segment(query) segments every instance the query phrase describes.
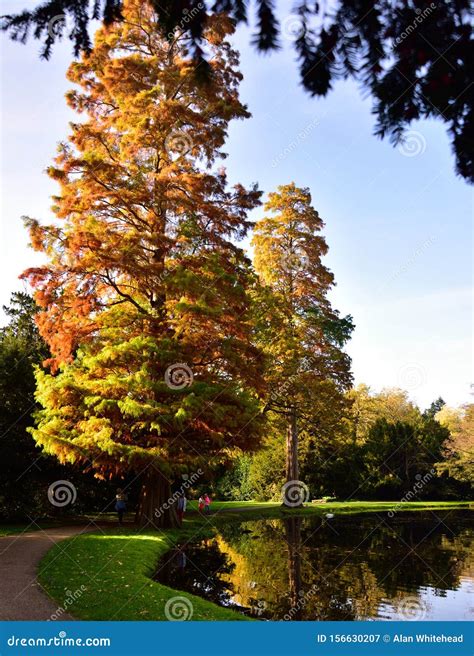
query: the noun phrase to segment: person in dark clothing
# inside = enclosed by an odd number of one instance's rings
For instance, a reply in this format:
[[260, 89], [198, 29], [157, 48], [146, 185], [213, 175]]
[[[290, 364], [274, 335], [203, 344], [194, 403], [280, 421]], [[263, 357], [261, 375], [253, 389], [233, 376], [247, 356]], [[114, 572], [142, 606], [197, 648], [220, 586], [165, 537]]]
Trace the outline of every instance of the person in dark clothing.
[[177, 514], [179, 521], [180, 524], [182, 524], [184, 516], [184, 514], [186, 510], [187, 500], [184, 492], [182, 492], [178, 498], [177, 503]]
[[127, 497], [125, 493], [123, 492], [122, 488], [118, 488], [117, 491], [115, 508], [118, 515], [119, 524], [122, 526], [123, 524], [123, 516], [126, 510], [126, 505]]

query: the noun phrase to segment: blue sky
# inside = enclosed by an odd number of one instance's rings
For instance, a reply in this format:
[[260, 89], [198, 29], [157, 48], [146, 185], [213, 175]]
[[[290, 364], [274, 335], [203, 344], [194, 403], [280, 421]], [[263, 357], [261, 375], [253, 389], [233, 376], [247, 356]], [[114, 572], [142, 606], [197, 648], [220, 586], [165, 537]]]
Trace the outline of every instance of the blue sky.
[[[339, 82], [325, 99], [311, 99], [299, 85], [290, 34], [283, 39], [283, 50], [270, 56], [257, 55], [249, 43], [249, 30], [240, 28], [234, 40], [240, 52], [244, 78], [240, 93], [253, 115], [250, 120], [233, 123], [229, 135], [226, 164], [230, 180], [246, 184], [257, 181], [265, 193], [291, 181], [311, 189], [314, 205], [326, 222], [325, 233], [330, 249], [325, 263], [333, 270], [337, 284], [331, 299], [343, 314], [352, 313], [357, 328], [347, 350], [352, 357], [355, 382], [365, 382], [376, 390], [386, 386], [403, 386], [423, 408], [440, 394], [451, 406], [468, 402], [472, 373], [472, 189], [454, 174], [454, 162], [444, 124], [430, 120], [413, 123], [406, 147], [396, 148], [372, 135], [374, 123], [370, 99], [363, 101], [354, 82]], [[72, 54], [69, 41], [60, 45], [49, 62], [40, 61], [37, 41], [24, 46], [11, 42], [2, 34], [1, 126], [2, 234], [0, 305], [8, 302], [11, 291], [24, 288], [17, 275], [39, 260], [29, 248], [20, 217], [28, 214], [46, 222], [50, 217], [50, 197], [57, 187], [43, 172], [54, 156], [57, 142], [68, 134], [67, 122], [74, 117], [64, 102], [64, 93], [70, 86], [64, 75]], [[2, 2], [2, 14], [28, 3], [9, 0]], [[254, 211], [255, 220], [261, 215], [261, 210]]]

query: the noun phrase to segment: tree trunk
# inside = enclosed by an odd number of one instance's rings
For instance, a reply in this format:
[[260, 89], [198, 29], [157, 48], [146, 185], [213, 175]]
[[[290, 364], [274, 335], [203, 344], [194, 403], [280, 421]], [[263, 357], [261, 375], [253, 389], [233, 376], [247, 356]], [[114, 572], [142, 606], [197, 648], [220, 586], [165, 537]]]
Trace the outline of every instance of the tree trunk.
[[154, 465], [150, 465], [145, 472], [140, 497], [140, 501], [137, 516], [137, 523], [143, 527], [148, 527], [153, 529], [178, 527], [180, 525], [176, 511], [176, 501], [172, 499], [171, 488], [170, 482]]
[[[286, 482], [295, 481], [299, 481], [298, 447], [298, 442], [297, 419], [296, 408], [292, 408], [289, 413], [288, 419], [286, 441]], [[285, 493], [283, 501], [283, 504], [295, 508], [303, 505], [303, 500], [295, 506], [294, 499], [289, 499]]]
[[288, 546], [288, 564], [289, 586], [289, 592], [291, 607], [292, 620], [301, 620], [305, 603], [302, 593], [301, 560], [301, 518], [292, 517], [284, 520], [285, 526], [286, 539]]

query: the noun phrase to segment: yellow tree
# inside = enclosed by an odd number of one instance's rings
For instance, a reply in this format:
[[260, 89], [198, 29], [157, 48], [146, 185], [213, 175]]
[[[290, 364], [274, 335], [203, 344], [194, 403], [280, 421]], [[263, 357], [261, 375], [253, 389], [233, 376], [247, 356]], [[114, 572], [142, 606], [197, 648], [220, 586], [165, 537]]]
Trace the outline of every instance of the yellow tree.
[[313, 410], [324, 396], [327, 404], [340, 404], [342, 393], [351, 385], [350, 359], [342, 349], [353, 329], [351, 317], [341, 318], [330, 302], [327, 295], [334, 283], [333, 275], [321, 260], [328, 250], [324, 237], [320, 234], [324, 224], [317, 211], [312, 207], [310, 191], [292, 183], [278, 187], [276, 192], [270, 193], [265, 208], [267, 215], [256, 223], [253, 240], [255, 268], [263, 284], [264, 309], [259, 324], [262, 345], [268, 357], [267, 375], [268, 393], [267, 409], [284, 416], [286, 428], [286, 484], [283, 500], [286, 505], [300, 505], [308, 493], [305, 486], [290, 481], [299, 481], [298, 450], [299, 422], [311, 423], [314, 418]]
[[463, 483], [474, 486], [474, 403], [464, 405], [459, 408], [453, 408], [445, 406], [435, 415], [435, 419], [449, 430], [450, 434], [450, 441], [448, 442], [444, 461], [437, 466], [440, 471], [447, 471], [451, 477]]
[[249, 285], [252, 277], [250, 262], [235, 243], [249, 228], [248, 211], [259, 203], [260, 191], [237, 185], [229, 190], [224, 169], [213, 169], [226, 137], [229, 121], [250, 116], [239, 98], [238, 56], [226, 39], [234, 29], [226, 16], [215, 16], [206, 28], [206, 44], [212, 55], [212, 77], [204, 86], [198, 83], [184, 33], [178, 28], [171, 39], [160, 38], [155, 11], [138, 0], [125, 0], [122, 22], [98, 31], [92, 51], [70, 67], [67, 77], [79, 87], [68, 94], [68, 102], [86, 120], [74, 123], [68, 141], [62, 144], [49, 174], [61, 185], [53, 210], [60, 222], [46, 227], [28, 218], [32, 246], [48, 256], [48, 264], [25, 272], [41, 308], [37, 325], [51, 350], [51, 373], [39, 370], [37, 397], [42, 406], [33, 435], [38, 444], [64, 462], [74, 462], [95, 470], [99, 476], [119, 475], [130, 470], [143, 478], [141, 523], [165, 525], [177, 521], [168, 500], [171, 482], [187, 471], [207, 471], [215, 464], [230, 458], [235, 448], [248, 449], [258, 445], [256, 388], [259, 380], [260, 354], [251, 341]]

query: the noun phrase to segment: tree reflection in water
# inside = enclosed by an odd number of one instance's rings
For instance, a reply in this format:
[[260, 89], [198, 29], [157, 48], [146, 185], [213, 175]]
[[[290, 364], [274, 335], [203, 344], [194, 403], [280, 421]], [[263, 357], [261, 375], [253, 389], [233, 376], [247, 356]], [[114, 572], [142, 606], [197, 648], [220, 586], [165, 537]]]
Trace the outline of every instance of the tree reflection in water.
[[464, 619], [473, 619], [474, 524], [469, 511], [437, 513], [401, 513], [391, 520], [386, 515], [340, 516], [328, 521], [321, 518], [250, 521], [239, 525], [224, 525], [215, 539], [191, 545], [161, 561], [156, 579], [176, 589], [185, 590], [204, 597], [216, 603], [265, 619], [312, 620], [350, 620], [397, 616], [407, 599], [419, 601], [423, 616], [414, 619], [463, 619], [456, 612], [457, 607], [464, 608]]

